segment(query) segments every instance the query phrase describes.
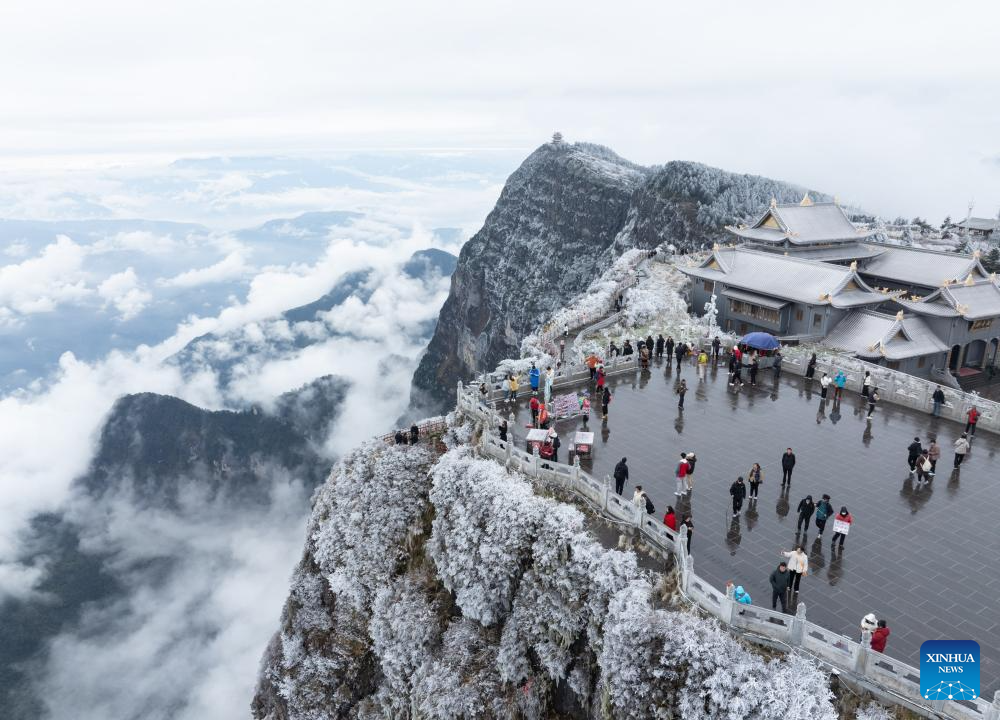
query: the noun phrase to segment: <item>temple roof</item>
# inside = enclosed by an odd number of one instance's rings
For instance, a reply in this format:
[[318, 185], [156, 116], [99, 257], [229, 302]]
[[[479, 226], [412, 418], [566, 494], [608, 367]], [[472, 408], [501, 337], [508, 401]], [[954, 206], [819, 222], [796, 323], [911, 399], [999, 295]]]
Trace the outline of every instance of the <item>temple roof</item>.
[[739, 227], [727, 226], [727, 230], [742, 238], [755, 241], [775, 243], [787, 241], [794, 245], [806, 245], [814, 243], [852, 241], [872, 235], [875, 230], [860, 230], [853, 224], [839, 205], [835, 203], [812, 203], [806, 196], [800, 204], [774, 204], [749, 227]]
[[997, 230], [1000, 225], [1000, 220], [993, 218], [986, 218], [970, 217], [967, 221], [963, 220], [954, 224], [955, 227], [961, 228], [965, 228], [982, 231], [990, 231]]
[[801, 246], [787, 250], [781, 247], [771, 247], [749, 243], [747, 247], [773, 252], [787, 252], [798, 258], [831, 262], [866, 259], [878, 256], [886, 251], [886, 246], [879, 244], [870, 244], [855, 242], [807, 246]]
[[862, 358], [877, 358], [884, 357], [890, 360], [897, 360], [947, 351], [947, 347], [933, 332], [923, 319], [916, 317], [904, 317], [902, 312], [895, 316], [866, 309], [851, 310], [820, 343], [824, 345], [848, 351]]
[[955, 317], [960, 316], [968, 320], [973, 320], [1000, 317], [1000, 290], [992, 279], [986, 279], [943, 287], [918, 301], [900, 298], [895, 300], [906, 309], [919, 314], [943, 317]]
[[869, 261], [859, 270], [863, 274], [901, 283], [932, 287], [939, 287], [948, 284], [964, 281], [971, 273], [975, 279], [984, 279], [989, 277], [989, 273], [985, 270], [975, 255], [969, 255], [902, 247], [889, 247], [885, 252]]
[[680, 269], [690, 276], [723, 283], [728, 287], [733, 287], [771, 297], [814, 305], [828, 304], [840, 308], [882, 303], [900, 293], [877, 293], [863, 281], [854, 269], [832, 264], [746, 248], [733, 248], [718, 248], [698, 267]]

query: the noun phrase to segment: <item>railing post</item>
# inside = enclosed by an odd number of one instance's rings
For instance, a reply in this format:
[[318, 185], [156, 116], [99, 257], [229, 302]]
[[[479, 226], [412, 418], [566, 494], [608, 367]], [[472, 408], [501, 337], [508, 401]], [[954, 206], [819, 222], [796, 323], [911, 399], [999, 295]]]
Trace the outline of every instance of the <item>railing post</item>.
[[609, 496], [611, 491], [610, 488], [611, 476], [606, 474], [604, 480], [604, 485], [603, 502], [602, 509], [606, 512], [608, 508], [609, 504]]
[[579, 456], [575, 454], [574, 457], [572, 478], [574, 482], [574, 487], [578, 488], [580, 484], [581, 470]]
[[870, 631], [866, 630], [862, 632], [861, 641], [857, 646], [853, 661], [854, 672], [862, 675], [866, 674], [867, 659], [869, 656], [869, 651], [872, 635]]
[[537, 445], [532, 447], [532, 470], [534, 478], [538, 478], [539, 474], [539, 466], [540, 458], [539, 449]]
[[735, 586], [731, 583], [727, 584], [721, 610], [722, 620], [728, 625], [732, 625], [734, 622], [735, 607], [736, 603], [734, 598]]
[[456, 403], [459, 408], [462, 408], [463, 404], [463, 384], [461, 380], [458, 380], [457, 385], [457, 403]]
[[988, 707], [984, 716], [984, 720], [1000, 720], [1000, 691], [995, 691], [992, 703]]
[[799, 646], [803, 643], [805, 620], [806, 622], [806, 604], [800, 601], [797, 605], [796, 612], [789, 627], [789, 631], [788, 644], [795, 646]]

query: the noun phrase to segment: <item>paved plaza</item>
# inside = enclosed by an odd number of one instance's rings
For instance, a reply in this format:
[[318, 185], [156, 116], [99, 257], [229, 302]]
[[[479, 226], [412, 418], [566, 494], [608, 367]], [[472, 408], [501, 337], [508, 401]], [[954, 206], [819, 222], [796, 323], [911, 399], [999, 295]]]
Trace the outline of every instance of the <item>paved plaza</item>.
[[[695, 368], [686, 363], [680, 373], [690, 387], [681, 413], [673, 390], [678, 372], [665, 364], [609, 379], [613, 397], [607, 422], [602, 424], [595, 404], [589, 425], [595, 433], [594, 458], [582, 462], [584, 469], [602, 479], [622, 456], [627, 457], [631, 476], [624, 495], [641, 483], [653, 500], [660, 518], [668, 505], [692, 514], [695, 530], [692, 544], [695, 572], [721, 589], [728, 579], [745, 586], [756, 604], [770, 606], [769, 574], [798, 539], [810, 557], [810, 574], [803, 578], [799, 600], [807, 605], [807, 618], [842, 634], [857, 635], [860, 620], [869, 611], [887, 620], [891, 631], [886, 654], [919, 667], [919, 645], [927, 639], [973, 639], [982, 645], [982, 691], [988, 698], [1000, 683], [1000, 479], [994, 469], [1000, 438], [981, 430], [960, 472], [953, 472], [952, 444], [964, 427], [883, 402], [868, 426], [862, 397], [847, 390], [841, 404], [820, 400], [818, 383], [785, 372], [776, 383], [770, 371], [762, 371], [757, 388], [728, 389], [726, 367], [709, 368], [705, 381], [699, 381]], [[828, 492], [836, 511], [845, 504], [855, 520], [842, 552], [831, 553], [832, 521], [820, 541], [813, 522], [804, 538], [796, 536], [797, 504], [809, 493], [815, 501]], [[927, 445], [934, 435], [943, 449], [936, 478], [918, 488], [907, 466], [907, 447], [916, 435]], [[729, 485], [755, 462], [762, 464], [764, 479], [757, 504], [745, 503], [739, 518], [732, 519]], [[681, 500], [675, 496], [673, 473], [682, 450], [696, 452], [695, 491]], [[798, 458], [790, 489], [782, 493], [780, 456], [790, 445]], [[514, 438], [521, 448], [530, 416], [523, 393], [518, 405]], [[556, 422], [563, 444], [559, 459], [565, 461], [571, 431], [583, 424], [578, 418]]]

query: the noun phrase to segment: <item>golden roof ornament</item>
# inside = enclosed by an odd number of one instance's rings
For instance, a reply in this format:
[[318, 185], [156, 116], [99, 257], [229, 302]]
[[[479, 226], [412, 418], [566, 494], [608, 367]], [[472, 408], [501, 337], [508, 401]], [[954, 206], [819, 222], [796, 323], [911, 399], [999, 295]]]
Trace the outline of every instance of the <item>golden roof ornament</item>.
[[810, 197], [808, 191], [807, 191], [800, 202], [800, 206], [810, 206], [814, 204]]
[[973, 258], [977, 258], [977, 259], [981, 257], [981, 250], [977, 248], [973, 251], [972, 256]]
[[772, 196], [769, 207], [772, 209], [776, 208], [777, 203], [776, 201], [776, 197]]
[[973, 274], [970, 272], [965, 281], [964, 280], [964, 285], [967, 286], [973, 286], [974, 284]]
[[969, 310], [968, 305], [962, 304], [957, 304], [956, 309], [959, 313], [959, 314], [963, 316], [967, 314]]
[[713, 252], [716, 252], [720, 250], [720, 247], [718, 243], [717, 242], [713, 244], [713, 249], [712, 247]]
[[941, 287], [948, 287], [952, 284], [952, 280], [947, 278], [941, 283]]
[[853, 271], [857, 271], [857, 262], [858, 261], [854, 260], [850, 263], [850, 270]]
[[896, 319], [897, 321], [901, 321], [904, 319], [904, 315], [903, 310], [899, 310], [896, 315]]

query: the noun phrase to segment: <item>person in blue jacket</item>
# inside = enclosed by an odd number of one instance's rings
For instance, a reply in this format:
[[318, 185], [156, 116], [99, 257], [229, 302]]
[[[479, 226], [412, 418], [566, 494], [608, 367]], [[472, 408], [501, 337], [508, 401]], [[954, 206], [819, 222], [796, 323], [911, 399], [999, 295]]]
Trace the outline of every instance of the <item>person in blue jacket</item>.
[[529, 377], [530, 386], [533, 392], [537, 392], [539, 387], [540, 379], [540, 372], [538, 368], [532, 362], [531, 368], [528, 373]]
[[752, 604], [751, 596], [747, 593], [742, 585], [738, 585], [735, 589], [733, 598], [736, 602], [747, 605]]
[[843, 391], [846, 385], [846, 376], [842, 371], [838, 371], [834, 379], [835, 390], [834, 397], [835, 401], [841, 399]]

